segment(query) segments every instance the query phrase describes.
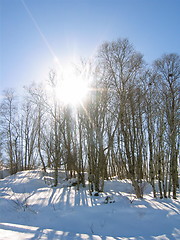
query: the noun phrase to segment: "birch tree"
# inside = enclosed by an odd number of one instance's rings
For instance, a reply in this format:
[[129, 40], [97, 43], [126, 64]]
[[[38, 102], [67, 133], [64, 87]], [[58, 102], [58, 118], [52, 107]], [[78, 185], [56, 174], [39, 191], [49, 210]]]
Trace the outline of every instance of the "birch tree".
[[179, 108], [179, 99], [180, 67], [180, 56], [176, 54], [165, 54], [159, 59], [154, 62], [154, 69], [158, 75], [159, 79], [159, 86], [162, 96], [162, 102], [165, 107], [165, 114], [167, 125], [168, 131], [167, 140], [170, 147], [170, 164], [169, 193], [169, 197], [171, 190], [171, 180], [172, 182], [173, 199], [176, 199], [176, 193], [178, 185], [178, 160], [179, 150], [178, 145], [179, 145], [178, 141], [179, 121], [179, 114], [178, 116]]

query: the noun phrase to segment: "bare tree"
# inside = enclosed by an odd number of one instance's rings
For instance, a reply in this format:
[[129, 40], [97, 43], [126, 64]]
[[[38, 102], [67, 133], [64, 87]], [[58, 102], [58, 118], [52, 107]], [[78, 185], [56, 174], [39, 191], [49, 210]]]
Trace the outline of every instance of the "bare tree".
[[[179, 156], [178, 142], [179, 117], [178, 113], [179, 109], [179, 97], [178, 93], [179, 91], [180, 69], [180, 56], [176, 54], [165, 54], [159, 59], [154, 62], [154, 69], [158, 75], [159, 82], [159, 86], [162, 96], [162, 103], [165, 107], [165, 115], [167, 123], [168, 131], [167, 140], [170, 147], [170, 177], [169, 181], [172, 181], [173, 193], [173, 198], [176, 199], [176, 193], [178, 185], [178, 154]], [[170, 195], [171, 187], [169, 187], [169, 197]], [[168, 185], [171, 186], [171, 183]]]
[[16, 97], [14, 91], [11, 89], [4, 91], [4, 97], [1, 104], [0, 108], [0, 112], [2, 131], [1, 133], [4, 137], [4, 143], [6, 156], [7, 156], [10, 169], [10, 173], [13, 174], [18, 171], [18, 167], [19, 167], [18, 163], [18, 159], [17, 155], [18, 151], [18, 146], [17, 141], [19, 136], [18, 127], [18, 121], [17, 114], [18, 110]]
[[[115, 100], [112, 104], [118, 105], [117, 112], [117, 120], [119, 124], [119, 135], [118, 140], [123, 142], [117, 144], [123, 148], [119, 151], [126, 153], [124, 155], [124, 159], [128, 166], [126, 169], [134, 187], [137, 197], [142, 197], [141, 191], [138, 182], [140, 175], [142, 175], [142, 171], [137, 174], [136, 162], [142, 162], [142, 155], [140, 151], [141, 148], [136, 149], [137, 142], [137, 127], [135, 121], [136, 116], [139, 110], [137, 104], [137, 95], [138, 89], [136, 86], [138, 82], [138, 78], [143, 68], [143, 64], [142, 55], [138, 53], [134, 50], [132, 46], [127, 39], [120, 39], [115, 42], [106, 43], [101, 46], [99, 53], [99, 58], [100, 64], [103, 70], [103, 76], [105, 80], [109, 82], [109, 90], [113, 92]], [[135, 153], [135, 149], [138, 150], [140, 153]], [[142, 122], [142, 119], [137, 120]], [[140, 156], [137, 158], [137, 154]]]

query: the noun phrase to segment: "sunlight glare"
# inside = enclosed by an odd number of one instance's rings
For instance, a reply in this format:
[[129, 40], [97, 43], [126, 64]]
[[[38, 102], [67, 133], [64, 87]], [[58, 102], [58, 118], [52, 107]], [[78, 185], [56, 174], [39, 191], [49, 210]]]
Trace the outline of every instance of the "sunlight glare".
[[56, 87], [56, 94], [57, 98], [61, 100], [64, 104], [77, 105], [82, 103], [86, 96], [88, 92], [88, 88], [85, 81], [83, 80], [82, 76], [77, 77], [76, 74], [71, 70], [69, 69], [65, 71], [63, 77], [64, 75], [63, 80], [60, 85]]

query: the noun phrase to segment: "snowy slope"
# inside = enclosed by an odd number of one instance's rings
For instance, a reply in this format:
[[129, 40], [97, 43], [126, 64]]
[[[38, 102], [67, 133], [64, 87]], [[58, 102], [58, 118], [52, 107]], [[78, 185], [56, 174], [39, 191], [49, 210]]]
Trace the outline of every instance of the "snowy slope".
[[[64, 173], [60, 173], [60, 185], [54, 189], [45, 183], [42, 171], [24, 171], [0, 180], [0, 240], [9, 239], [7, 240], [36, 239], [63, 239], [67, 240], [76, 239], [106, 240], [121, 239], [180, 239], [180, 200], [167, 199], [161, 200], [152, 198], [151, 187], [147, 186], [143, 200], [134, 199], [133, 191], [129, 181], [122, 181], [114, 180], [105, 182], [105, 193], [101, 193], [100, 196], [90, 196], [87, 188], [81, 188], [78, 192], [75, 187], [69, 187], [61, 180], [65, 177]], [[113, 203], [104, 204], [105, 196], [110, 196]]]

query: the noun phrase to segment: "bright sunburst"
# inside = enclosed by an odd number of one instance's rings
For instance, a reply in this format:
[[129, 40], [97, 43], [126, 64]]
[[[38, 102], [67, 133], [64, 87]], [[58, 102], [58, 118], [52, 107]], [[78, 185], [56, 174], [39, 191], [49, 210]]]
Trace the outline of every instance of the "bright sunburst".
[[57, 98], [65, 104], [69, 104], [74, 105], [82, 104], [83, 101], [87, 95], [88, 91], [87, 83], [85, 81], [82, 77], [82, 76], [77, 77], [73, 72], [73, 71], [69, 69], [65, 71], [63, 75], [63, 79], [61, 83], [60, 84], [56, 86], [56, 94]]

